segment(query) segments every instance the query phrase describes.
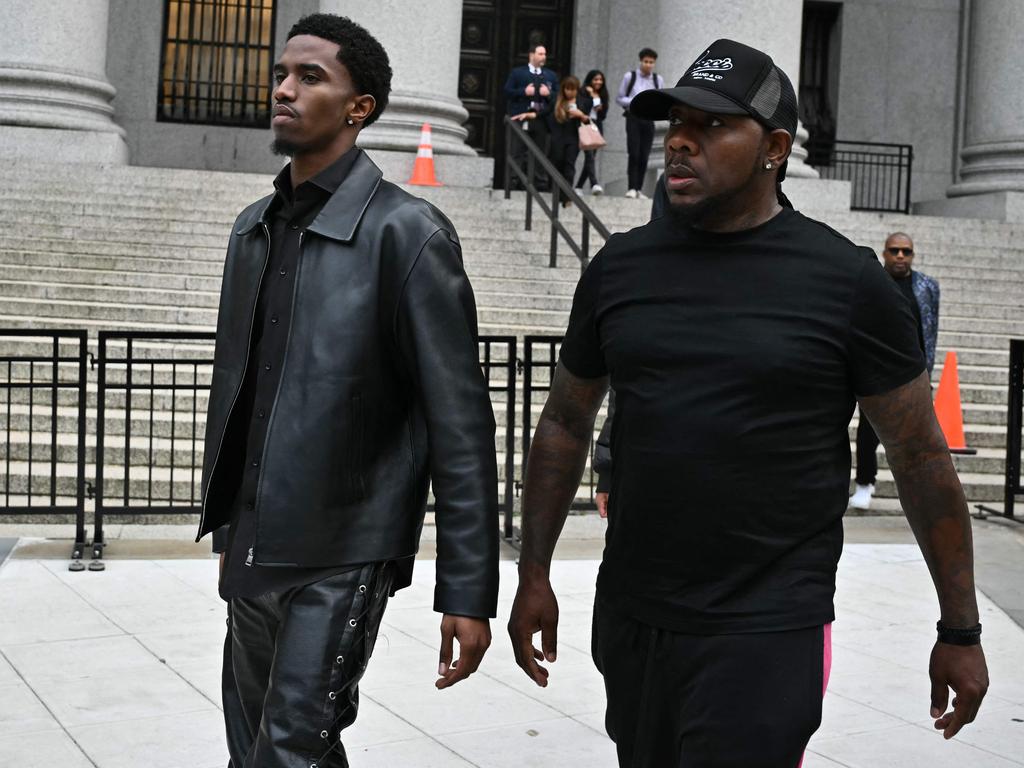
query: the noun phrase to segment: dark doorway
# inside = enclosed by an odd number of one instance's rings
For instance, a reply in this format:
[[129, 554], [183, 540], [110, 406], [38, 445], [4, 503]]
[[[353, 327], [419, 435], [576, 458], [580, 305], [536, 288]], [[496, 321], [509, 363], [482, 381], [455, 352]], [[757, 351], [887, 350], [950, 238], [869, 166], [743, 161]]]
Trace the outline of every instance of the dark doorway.
[[464, 0], [463, 5], [459, 83], [459, 96], [469, 113], [467, 143], [482, 154], [495, 158], [494, 187], [501, 187], [504, 177], [504, 132], [502, 120], [505, 110], [503, 86], [511, 67], [526, 63], [528, 45], [533, 42], [543, 43], [548, 49], [547, 67], [560, 74], [567, 72], [571, 61], [572, 35], [574, 20], [574, 0]]
[[836, 136], [836, 108], [838, 92], [841, 4], [837, 2], [822, 2], [810, 0], [804, 3], [801, 49], [799, 99], [799, 116], [810, 137], [804, 147], [809, 151], [808, 163], [818, 165], [822, 160], [826, 161]]

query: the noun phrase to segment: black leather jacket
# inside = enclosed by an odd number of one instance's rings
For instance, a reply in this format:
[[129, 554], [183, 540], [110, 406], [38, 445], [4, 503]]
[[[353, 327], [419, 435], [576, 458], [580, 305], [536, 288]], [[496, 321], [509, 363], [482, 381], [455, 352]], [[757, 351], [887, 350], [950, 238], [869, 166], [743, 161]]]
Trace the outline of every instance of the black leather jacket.
[[[431, 479], [436, 501], [437, 549], [435, 611], [472, 616], [495, 616], [497, 596], [497, 482], [494, 417], [478, 358], [475, 299], [462, 265], [460, 244], [452, 224], [433, 206], [382, 180], [381, 170], [362, 152], [347, 177], [303, 235], [291, 321], [278, 392], [271, 411], [256, 500], [256, 536], [253, 555], [256, 565], [319, 567], [409, 558], [417, 551]], [[227, 523], [236, 484], [218, 474], [227, 426], [244, 377], [256, 301], [269, 252], [268, 208], [272, 194], [245, 209], [236, 220], [228, 248], [221, 294], [202, 483], [203, 511], [197, 539]], [[412, 561], [408, 559], [406, 572], [395, 588], [409, 583]]]

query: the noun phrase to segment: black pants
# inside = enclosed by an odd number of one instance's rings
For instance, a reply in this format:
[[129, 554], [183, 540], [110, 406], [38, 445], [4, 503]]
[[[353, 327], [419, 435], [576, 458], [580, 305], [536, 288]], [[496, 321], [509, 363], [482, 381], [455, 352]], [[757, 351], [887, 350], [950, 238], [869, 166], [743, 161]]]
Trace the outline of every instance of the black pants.
[[653, 142], [654, 132], [654, 125], [653, 121], [646, 120], [627, 114], [626, 121], [627, 150], [628, 154], [627, 171], [629, 189], [641, 190], [643, 186]]
[[550, 155], [551, 162], [562, 174], [567, 183], [571, 185], [575, 172], [575, 164], [579, 154], [579, 147], [577, 142], [568, 143], [566, 142], [552, 143]]
[[[550, 132], [546, 123], [542, 117], [529, 122], [526, 128], [518, 128], [518, 130], [525, 130], [528, 135], [545, 155], [549, 154], [550, 142]], [[522, 142], [513, 139], [511, 149], [512, 158], [517, 166], [525, 172], [528, 166], [528, 151]], [[541, 190], [549, 189], [550, 184], [547, 173], [536, 161], [535, 166], [534, 182], [536, 187]], [[513, 173], [512, 178], [512, 187], [517, 189], [521, 186], [517, 178]]]
[[592, 187], [600, 183], [596, 173], [596, 160], [597, 150], [583, 150], [584, 160], [580, 176], [575, 184], [576, 188], [583, 189], [585, 182], [589, 181]]
[[234, 598], [229, 605], [229, 629], [224, 651], [223, 702], [231, 768], [348, 768], [340, 732], [355, 721], [358, 707], [358, 684], [372, 651], [391, 585], [392, 566], [376, 562], [311, 584], [254, 598]]
[[856, 439], [856, 483], [860, 485], [870, 485], [875, 483], [877, 472], [877, 462], [876, 451], [880, 442], [878, 437], [868, 419], [861, 413], [858, 424]]
[[599, 596], [595, 602], [592, 645], [593, 659], [604, 677], [607, 696], [606, 729], [616, 745], [620, 768], [797, 768], [807, 743], [821, 721], [824, 668], [824, 631], [822, 627], [783, 632], [708, 636], [678, 634], [645, 625], [610, 608]]

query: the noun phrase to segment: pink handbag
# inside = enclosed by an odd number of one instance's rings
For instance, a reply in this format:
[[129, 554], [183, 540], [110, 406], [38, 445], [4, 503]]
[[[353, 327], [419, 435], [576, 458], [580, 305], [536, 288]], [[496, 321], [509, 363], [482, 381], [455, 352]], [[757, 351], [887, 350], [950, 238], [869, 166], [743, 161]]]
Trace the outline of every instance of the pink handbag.
[[578, 133], [579, 149], [586, 151], [597, 150], [606, 146], [606, 141], [605, 139], [595, 124], [591, 123], [581, 123], [578, 128]]

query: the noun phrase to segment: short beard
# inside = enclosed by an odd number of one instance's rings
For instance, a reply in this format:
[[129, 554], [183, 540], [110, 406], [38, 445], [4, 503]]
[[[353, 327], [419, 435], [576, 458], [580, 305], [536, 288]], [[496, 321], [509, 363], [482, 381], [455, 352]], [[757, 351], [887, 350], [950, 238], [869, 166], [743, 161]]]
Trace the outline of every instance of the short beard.
[[686, 226], [701, 229], [708, 228], [708, 224], [713, 224], [722, 217], [735, 214], [733, 202], [742, 196], [749, 184], [753, 183], [754, 177], [764, 162], [759, 158], [755, 163], [747, 182], [733, 189], [727, 190], [711, 196], [692, 204], [674, 204], [669, 193], [669, 204], [667, 208], [668, 215], [676, 222]]
[[702, 228], [704, 224], [715, 221], [722, 213], [730, 208], [731, 201], [738, 196], [741, 190], [729, 190], [691, 204], [677, 204], [672, 202], [670, 197], [667, 213], [674, 221], [687, 227]]
[[271, 150], [274, 155], [285, 156], [292, 158], [302, 150], [302, 147], [296, 143], [283, 138], [275, 138], [270, 145]]

